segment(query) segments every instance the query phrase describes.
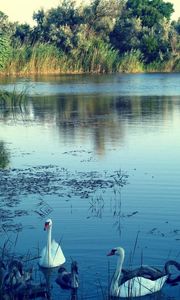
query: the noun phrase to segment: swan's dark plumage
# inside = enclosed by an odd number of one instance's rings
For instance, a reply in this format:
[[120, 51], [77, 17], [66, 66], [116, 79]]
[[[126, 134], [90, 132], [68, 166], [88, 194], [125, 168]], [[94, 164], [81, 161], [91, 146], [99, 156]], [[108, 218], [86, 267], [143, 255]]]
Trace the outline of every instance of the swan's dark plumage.
[[168, 275], [170, 278], [171, 274], [170, 267], [174, 266], [175, 267], [179, 270], [180, 270], [180, 263], [177, 262], [173, 260], [170, 260], [165, 263], [164, 268], [163, 270], [158, 269], [158, 268], [146, 265], [143, 265], [135, 269], [131, 270], [122, 269], [122, 276], [120, 280], [122, 284], [128, 280], [132, 279], [132, 278], [140, 276], [151, 280], [156, 280], [166, 275]]
[[167, 274], [171, 276], [171, 272], [170, 268], [173, 266], [178, 270], [180, 271], [180, 263], [179, 263], [174, 260], [170, 260], [166, 262], [164, 268], [164, 269], [166, 273]]
[[62, 289], [77, 289], [79, 285], [78, 276], [78, 271], [77, 262], [75, 261], [73, 261], [71, 265], [71, 272], [68, 272], [65, 267], [60, 267], [58, 270], [58, 276], [56, 280], [56, 283], [60, 285]]
[[5, 271], [6, 267], [3, 261], [1, 259], [0, 261], [0, 269], [4, 269]]
[[122, 277], [120, 279], [121, 284], [122, 284], [131, 279], [135, 277], [143, 277], [147, 279], [154, 280], [156, 280], [166, 275], [165, 271], [162, 271], [156, 268], [144, 265], [143, 265], [139, 267], [139, 268], [131, 270], [122, 270]]

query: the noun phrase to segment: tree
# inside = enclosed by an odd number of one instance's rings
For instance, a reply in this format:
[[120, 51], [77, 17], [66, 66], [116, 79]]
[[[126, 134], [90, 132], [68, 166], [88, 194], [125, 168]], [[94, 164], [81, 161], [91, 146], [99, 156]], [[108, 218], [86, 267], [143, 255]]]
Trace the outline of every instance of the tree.
[[5, 33], [7, 31], [8, 23], [8, 16], [1, 11], [0, 12], [0, 34]]
[[15, 30], [15, 31], [12, 37], [12, 42], [14, 46], [20, 46], [25, 43], [31, 43], [32, 41], [32, 30], [29, 24], [20, 24], [16, 23]]
[[33, 31], [32, 32], [32, 38], [34, 43], [39, 42], [44, 42], [46, 34], [45, 36], [46, 31], [48, 34], [48, 30], [49, 30], [46, 24], [46, 15], [44, 10], [42, 9], [41, 9], [36, 12], [34, 12], [33, 16], [33, 20], [36, 21], [37, 25], [35, 26]]
[[179, 56], [180, 50], [180, 17], [177, 21], [173, 21], [171, 25], [170, 36], [170, 41], [171, 45], [172, 53]]
[[175, 29], [178, 34], [180, 35], [180, 17], [177, 21], [173, 21], [172, 24], [172, 25]]
[[142, 28], [141, 19], [139, 18], [130, 18], [124, 12], [124, 17], [123, 17], [118, 20], [114, 29], [110, 34], [110, 39], [111, 43], [123, 53], [135, 49], [135, 50], [140, 48], [140, 43], [142, 36]]
[[33, 37], [34, 41], [38, 41], [47, 43], [51, 43], [65, 51], [69, 52], [76, 44], [76, 35], [78, 27], [82, 23], [82, 18], [78, 11], [75, 7], [75, 3], [72, 1], [65, 0], [56, 8], [49, 9], [45, 14], [44, 10], [40, 10], [36, 13], [34, 13], [33, 18], [37, 22], [37, 26], [34, 29], [33, 33]]
[[110, 35], [110, 40], [115, 47], [119, 49], [120, 53], [124, 53], [128, 51], [135, 50], [140, 50], [144, 58], [144, 62], [149, 63], [155, 60], [163, 60], [167, 58], [169, 54], [171, 46], [169, 38], [170, 22], [170, 18], [173, 11], [173, 5], [170, 3], [166, 3], [161, 0], [127, 0], [126, 4], [113, 30]]
[[94, 0], [90, 5], [85, 7], [83, 11], [84, 18], [84, 22], [88, 25], [88, 31], [94, 31], [104, 39], [106, 40], [109, 39], [109, 35], [110, 33], [113, 29], [117, 18], [120, 14], [125, 2], [124, 0], [111, 0], [113, 1], [105, 0]]
[[72, 29], [76, 26], [81, 23], [81, 17], [79, 14], [78, 10], [75, 6], [75, 2], [71, 0], [63, 0], [61, 7], [60, 4], [57, 8], [53, 8], [48, 11], [47, 20], [49, 24], [53, 24], [57, 26], [55, 27], [63, 26], [69, 25], [71, 28]]
[[13, 23], [9, 22], [8, 17], [8, 16], [1, 11], [0, 12], [0, 34], [2, 34], [8, 36], [10, 38], [13, 34], [15, 30], [15, 23]]
[[152, 27], [162, 19], [165, 18], [169, 21], [171, 16], [174, 11], [173, 6], [173, 4], [169, 2], [165, 2], [162, 0], [128, 0], [126, 4], [126, 8], [131, 16], [132, 17], [140, 17], [142, 21], [142, 26]]

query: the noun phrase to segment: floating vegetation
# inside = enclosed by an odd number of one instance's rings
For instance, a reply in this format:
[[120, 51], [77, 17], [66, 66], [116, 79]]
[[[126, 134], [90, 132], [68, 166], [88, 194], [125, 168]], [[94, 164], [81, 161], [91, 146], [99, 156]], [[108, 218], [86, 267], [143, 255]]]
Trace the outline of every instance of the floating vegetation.
[[[7, 230], [11, 229], [10, 223], [15, 217], [32, 213], [36, 213], [39, 217], [44, 217], [48, 215], [52, 212], [52, 207], [41, 198], [50, 195], [69, 200], [74, 197], [77, 197], [83, 199], [91, 199], [91, 208], [97, 215], [99, 203], [101, 207], [104, 201], [102, 197], [100, 197], [97, 205], [94, 203], [98, 201], [94, 199], [91, 196], [100, 191], [102, 192], [107, 189], [118, 189], [127, 183], [128, 175], [120, 171], [109, 172], [105, 171], [101, 172], [92, 171], [88, 172], [72, 172], [67, 169], [52, 165], [42, 166], [24, 169], [14, 169], [0, 170], [0, 200], [1, 198], [0, 207], [0, 213], [1, 227], [0, 232], [6, 228]], [[33, 196], [31, 195], [39, 197], [39, 201], [35, 208], [30, 210], [16, 209], [15, 208], [21, 201], [24, 196]], [[22, 226], [14, 227], [19, 229]]]
[[0, 185], [1, 190], [0, 195], [8, 199], [13, 196], [18, 197], [18, 195], [41, 194], [39, 195], [55, 194], [59, 196], [67, 197], [69, 194], [79, 196], [82, 198], [87, 198], [94, 192], [99, 189], [108, 188], [112, 188], [116, 185], [122, 186], [126, 184], [127, 182], [128, 175], [121, 173], [121, 177], [117, 171], [111, 173], [105, 172], [97, 172], [93, 171], [89, 172], [71, 172], [67, 169], [56, 166], [48, 165], [50, 166], [41, 166], [32, 168], [22, 169], [12, 169], [0, 171], [1, 180]]
[[164, 226], [163, 230], [160, 228], [155, 227], [153, 228], [149, 231], [148, 230], [147, 234], [155, 236], [164, 238], [168, 236], [174, 237], [174, 239], [178, 241], [179, 239], [180, 241], [180, 229], [175, 229], [165, 228]]

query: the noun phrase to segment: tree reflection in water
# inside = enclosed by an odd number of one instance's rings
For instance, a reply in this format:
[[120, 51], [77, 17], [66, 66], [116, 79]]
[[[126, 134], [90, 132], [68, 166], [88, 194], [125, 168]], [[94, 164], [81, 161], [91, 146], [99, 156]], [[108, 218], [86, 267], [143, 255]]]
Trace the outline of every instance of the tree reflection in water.
[[143, 122], [147, 125], [153, 124], [158, 126], [163, 121], [164, 125], [168, 117], [167, 112], [172, 115], [176, 104], [177, 106], [178, 104], [176, 97], [172, 98], [163, 96], [123, 96], [99, 95], [78, 95], [61, 95], [41, 97], [33, 97], [31, 100], [31, 119], [36, 122], [46, 125], [47, 124], [53, 124], [57, 128], [62, 139], [69, 140], [73, 143], [78, 136], [80, 136], [84, 144], [84, 139], [90, 139], [94, 146], [95, 152], [102, 157], [106, 151], [106, 144], [111, 145], [111, 149], [115, 149], [118, 143], [122, 144], [124, 143], [127, 131], [127, 126], [134, 123]]
[[78, 135], [81, 139], [83, 144], [87, 138], [93, 143], [96, 154], [103, 156], [106, 151], [106, 145], [111, 145], [111, 150], [115, 149], [118, 143], [123, 144], [125, 141], [128, 125], [136, 123], [143, 122], [152, 129], [159, 124], [165, 124], [168, 120], [168, 116], [173, 113], [176, 106], [179, 105], [178, 98], [174, 97], [158, 96], [119, 96], [99, 94], [85, 95], [81, 94], [75, 95], [58, 94], [60, 95], [38, 96], [29, 96], [21, 101], [17, 101], [15, 106], [10, 105], [8, 101], [3, 105], [1, 104], [0, 112], [3, 122], [14, 119], [16, 123], [35, 124], [40, 124], [43, 126], [52, 125], [57, 129], [62, 140], [66, 141], [69, 140], [73, 144]]
[[0, 141], [0, 169], [4, 169], [7, 168], [8, 164], [9, 166], [10, 158], [9, 160], [10, 156], [10, 155], [8, 151], [5, 146], [5, 145], [3, 141]]

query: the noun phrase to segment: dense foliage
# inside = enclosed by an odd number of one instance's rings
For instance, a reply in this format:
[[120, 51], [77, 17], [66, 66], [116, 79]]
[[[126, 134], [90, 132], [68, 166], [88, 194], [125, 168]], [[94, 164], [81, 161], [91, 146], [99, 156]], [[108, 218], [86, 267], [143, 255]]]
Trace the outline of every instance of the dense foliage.
[[36, 24], [33, 28], [26, 24], [12, 23], [8, 21], [8, 17], [2, 12], [0, 12], [0, 67], [7, 73], [37, 73], [82, 72], [115, 72], [120, 71], [124, 72], [155, 71], [180, 71], [180, 20], [171, 22], [171, 16], [173, 12], [173, 4], [159, 0], [93, 0], [89, 5], [77, 6], [73, 1], [64, 0], [58, 7], [49, 9], [47, 12], [41, 9], [34, 13], [33, 18]]

